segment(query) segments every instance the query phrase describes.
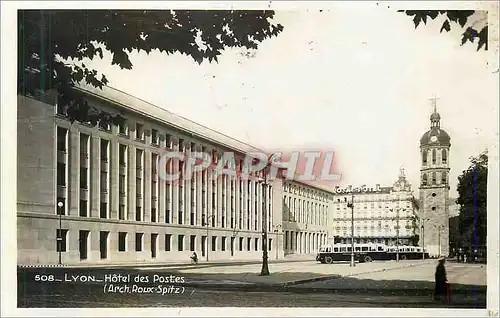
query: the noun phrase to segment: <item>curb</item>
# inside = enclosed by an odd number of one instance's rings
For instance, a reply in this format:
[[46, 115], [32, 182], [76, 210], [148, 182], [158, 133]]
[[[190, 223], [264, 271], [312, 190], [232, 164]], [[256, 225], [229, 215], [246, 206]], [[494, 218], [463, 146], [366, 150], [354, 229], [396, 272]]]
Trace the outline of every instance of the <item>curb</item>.
[[17, 268], [59, 268], [63, 267], [68, 268], [68, 265], [62, 264], [45, 264], [41, 265], [17, 265]]

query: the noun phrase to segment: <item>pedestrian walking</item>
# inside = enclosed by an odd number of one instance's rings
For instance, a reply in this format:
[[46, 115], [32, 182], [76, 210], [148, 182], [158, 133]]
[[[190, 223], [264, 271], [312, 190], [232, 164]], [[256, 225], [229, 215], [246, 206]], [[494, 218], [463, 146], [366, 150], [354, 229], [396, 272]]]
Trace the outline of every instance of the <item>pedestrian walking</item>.
[[445, 262], [445, 258], [440, 258], [442, 259], [439, 259], [435, 274], [435, 284], [434, 299], [438, 301], [442, 301], [444, 300], [448, 301], [449, 299], [448, 291], [449, 291], [447, 278], [445, 266], [444, 267]]

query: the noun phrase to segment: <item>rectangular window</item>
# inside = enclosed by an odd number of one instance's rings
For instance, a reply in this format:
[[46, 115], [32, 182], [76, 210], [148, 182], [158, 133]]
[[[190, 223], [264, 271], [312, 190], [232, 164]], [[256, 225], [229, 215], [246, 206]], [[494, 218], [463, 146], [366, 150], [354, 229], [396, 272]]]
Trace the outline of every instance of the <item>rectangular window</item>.
[[88, 215], [88, 201], [86, 200], [80, 200], [79, 211], [79, 216], [83, 217], [87, 217]]
[[123, 197], [126, 196], [126, 176], [122, 174], [120, 174], [119, 177], [119, 195]]
[[122, 166], [126, 166], [127, 152], [127, 146], [125, 145], [120, 144], [119, 147], [119, 165]]
[[225, 251], [226, 249], [226, 237], [222, 237], [221, 244], [221, 251]]
[[184, 235], [178, 235], [178, 251], [183, 251], [184, 249]]
[[100, 173], [101, 178], [100, 182], [101, 192], [106, 193], [108, 192], [108, 176], [107, 172], [102, 172], [101, 170], [101, 175]]
[[118, 251], [123, 252], [127, 251], [126, 250], [126, 243], [127, 233], [125, 232], [119, 232], [118, 235]]
[[80, 167], [80, 188], [83, 189], [88, 189], [88, 168], [84, 167]]
[[157, 145], [159, 144], [158, 139], [159, 139], [158, 134], [158, 130], [154, 129], [152, 129], [151, 134], [151, 142], [153, 145]]
[[268, 242], [268, 251], [271, 251], [272, 249], [272, 239], [269, 239]]
[[171, 236], [173, 235], [169, 234], [165, 234], [165, 251], [171, 251]]
[[101, 148], [100, 146], [101, 161], [108, 162], [108, 149], [109, 141], [105, 139], [101, 139]]
[[165, 223], [169, 224], [170, 222], [171, 217], [169, 208], [167, 206], [167, 209], [165, 211]]
[[247, 238], [247, 251], [251, 251], [251, 238]]
[[88, 159], [88, 147], [90, 136], [85, 134], [80, 133], [80, 158], [83, 159]]
[[125, 206], [124, 204], [120, 204], [119, 207], [119, 219], [121, 220], [125, 220]]
[[61, 127], [57, 127], [57, 150], [60, 151], [66, 152], [67, 149], [66, 144], [67, 129]]
[[157, 212], [156, 208], [151, 208], [151, 222], [155, 223], [156, 221], [157, 223]]
[[121, 135], [125, 135], [125, 137], [128, 133], [128, 131], [127, 126], [125, 122], [118, 124], [119, 128], [119, 134]]
[[57, 185], [60, 186], [66, 186], [66, 165], [63, 163], [58, 162], [57, 165]]
[[179, 206], [178, 215], [178, 224], [182, 225], [183, 223], [183, 214], [181, 208], [181, 206]]
[[255, 251], [258, 251], [259, 249], [259, 238], [256, 237], [254, 240], [255, 240]]
[[184, 139], [179, 139], [179, 151], [183, 152], [184, 150]]
[[107, 203], [105, 202], [101, 202], [100, 205], [100, 218], [107, 218]]
[[167, 134], [165, 135], [166, 147], [166, 148], [170, 149], [171, 147], [171, 135]]
[[217, 236], [216, 238], [216, 236], [212, 236], [212, 241], [211, 248], [212, 246], [212, 251], [216, 251]]
[[136, 221], [141, 221], [142, 219], [142, 211], [141, 207], [136, 207]]
[[136, 139], [142, 141], [144, 140], [144, 126], [142, 124], [138, 123], [136, 123]]
[[191, 235], [190, 238], [190, 251], [195, 251], [196, 237], [196, 235]]
[[66, 229], [60, 229], [62, 230], [57, 229], [56, 232], [56, 251], [59, 252], [66, 252], [67, 250], [67, 236], [68, 230]]
[[239, 251], [243, 251], [243, 239], [245, 238], [241, 237], [239, 239]]
[[136, 233], [136, 252], [141, 252], [143, 248], [143, 233]]

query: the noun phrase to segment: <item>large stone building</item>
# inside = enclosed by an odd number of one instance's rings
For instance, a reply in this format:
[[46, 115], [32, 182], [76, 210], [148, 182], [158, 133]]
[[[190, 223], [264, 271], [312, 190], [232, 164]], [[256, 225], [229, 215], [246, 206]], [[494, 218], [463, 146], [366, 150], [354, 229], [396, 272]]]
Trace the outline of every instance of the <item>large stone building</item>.
[[[161, 177], [156, 165], [164, 150], [199, 151], [212, 154], [215, 160], [223, 151], [232, 151], [240, 159], [249, 152], [260, 151], [255, 148], [107, 86], [102, 90], [86, 87], [77, 89], [90, 107], [113, 114], [119, 114], [126, 119], [125, 124], [111, 125], [94, 125], [69, 121], [63, 106], [58, 104], [54, 94], [41, 94], [36, 97], [18, 96], [18, 169], [17, 188], [18, 264], [57, 264], [59, 255], [63, 264], [187, 261], [194, 250], [201, 260], [244, 259], [262, 259], [262, 219], [265, 187], [262, 182], [234, 179], [224, 176], [212, 181], [205, 172], [178, 183], [165, 182]], [[326, 224], [328, 205], [326, 192], [309, 185], [291, 181], [283, 186], [283, 180], [268, 181], [267, 206], [269, 259], [283, 258], [285, 253], [303, 253], [315, 251], [327, 239]], [[297, 209], [297, 221], [283, 217], [283, 191], [304, 203], [301, 210]]]
[[[354, 239], [356, 243], [380, 243], [392, 245], [396, 244], [398, 237], [400, 245], [414, 245], [416, 235], [418, 235], [418, 206], [413, 194], [411, 186], [406, 177], [402, 168], [398, 180], [390, 187], [382, 187], [377, 184], [375, 188], [354, 188], [350, 186], [345, 189], [337, 188], [333, 197], [332, 211], [333, 215], [330, 242], [350, 243], [352, 235], [351, 228], [352, 220], [354, 223]], [[354, 199], [354, 207], [353, 212], [348, 205]]]
[[440, 122], [441, 118], [436, 109], [435, 100], [434, 102], [434, 111], [430, 117], [430, 129], [424, 133], [420, 141], [421, 160], [420, 179], [420, 217], [422, 221], [422, 228], [421, 243], [431, 256], [444, 256], [449, 254], [449, 170], [451, 138], [441, 127]]

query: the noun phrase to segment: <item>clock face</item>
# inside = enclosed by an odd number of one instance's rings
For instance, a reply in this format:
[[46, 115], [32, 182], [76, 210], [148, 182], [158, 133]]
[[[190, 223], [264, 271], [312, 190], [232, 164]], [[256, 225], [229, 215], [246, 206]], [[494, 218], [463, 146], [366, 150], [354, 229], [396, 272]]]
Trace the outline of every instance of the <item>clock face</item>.
[[438, 139], [437, 136], [433, 136], [430, 138], [431, 142], [437, 142]]

